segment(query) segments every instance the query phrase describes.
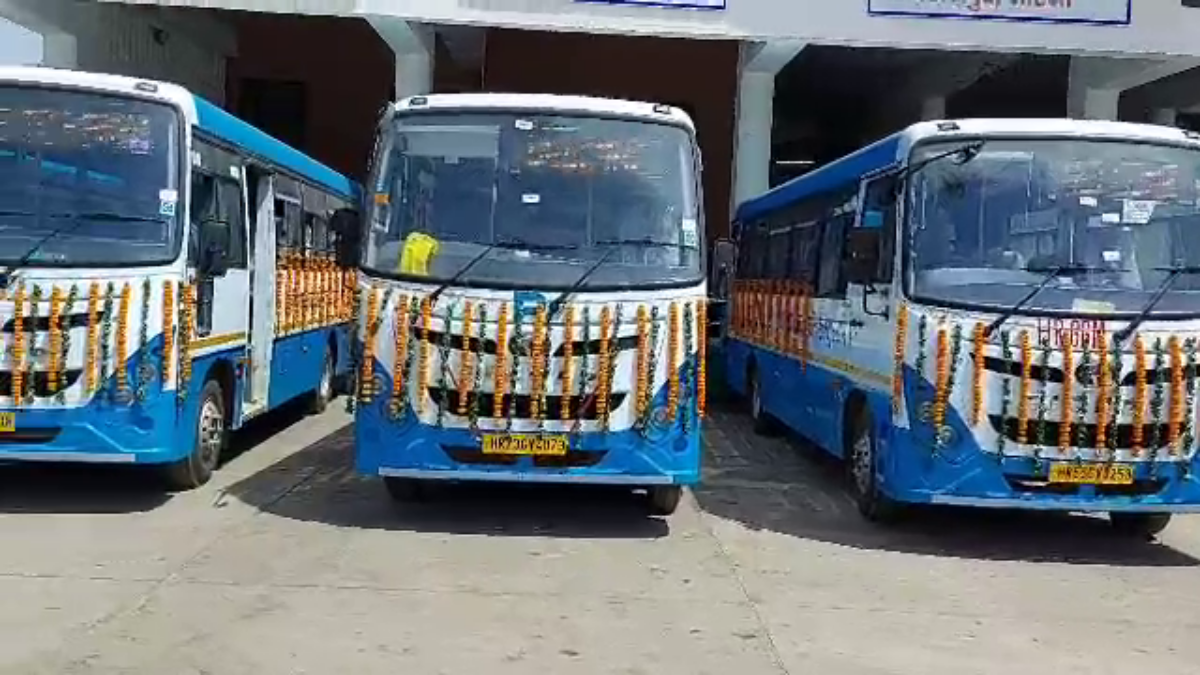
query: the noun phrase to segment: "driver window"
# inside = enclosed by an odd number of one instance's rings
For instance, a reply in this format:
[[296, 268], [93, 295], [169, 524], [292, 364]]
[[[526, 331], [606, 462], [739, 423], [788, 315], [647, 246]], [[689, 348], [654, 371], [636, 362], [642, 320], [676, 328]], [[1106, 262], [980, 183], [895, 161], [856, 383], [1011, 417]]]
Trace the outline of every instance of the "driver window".
[[197, 171], [193, 171], [191, 192], [189, 204], [189, 218], [188, 261], [194, 265], [199, 262], [199, 243], [200, 225], [207, 220], [216, 219], [216, 181], [213, 176]]

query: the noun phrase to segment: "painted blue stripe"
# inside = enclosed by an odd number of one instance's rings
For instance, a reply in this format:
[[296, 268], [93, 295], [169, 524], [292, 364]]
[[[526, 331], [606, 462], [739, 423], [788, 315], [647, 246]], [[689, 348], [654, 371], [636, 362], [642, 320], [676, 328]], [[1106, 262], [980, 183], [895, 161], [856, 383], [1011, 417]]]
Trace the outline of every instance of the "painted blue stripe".
[[194, 97], [198, 116], [198, 128], [224, 141], [232, 144], [258, 157], [290, 171], [350, 200], [356, 200], [359, 194], [359, 187], [351, 180], [334, 170], [199, 97]]
[[794, 204], [808, 197], [843, 187], [866, 176], [896, 165], [900, 162], [899, 152], [903, 134], [895, 134], [813, 171], [774, 188], [762, 195], [743, 202], [737, 209], [736, 220], [741, 223], [747, 223]]

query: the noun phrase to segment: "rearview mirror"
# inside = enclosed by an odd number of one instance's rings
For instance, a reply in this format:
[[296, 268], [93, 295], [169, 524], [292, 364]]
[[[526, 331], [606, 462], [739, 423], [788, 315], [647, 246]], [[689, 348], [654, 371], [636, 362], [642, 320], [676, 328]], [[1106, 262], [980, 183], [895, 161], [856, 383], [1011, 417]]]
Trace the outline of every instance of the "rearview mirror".
[[335, 257], [338, 265], [342, 267], [355, 267], [359, 259], [359, 249], [361, 241], [361, 224], [358, 212], [348, 208], [342, 208], [335, 211], [331, 218], [330, 225], [331, 229], [336, 235]]

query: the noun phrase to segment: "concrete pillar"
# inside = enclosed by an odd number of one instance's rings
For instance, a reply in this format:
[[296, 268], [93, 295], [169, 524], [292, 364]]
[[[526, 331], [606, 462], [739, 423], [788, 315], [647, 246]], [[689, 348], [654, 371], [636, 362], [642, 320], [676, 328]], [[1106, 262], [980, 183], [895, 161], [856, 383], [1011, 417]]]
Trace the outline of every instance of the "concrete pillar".
[[1153, 58], [1127, 58], [1071, 56], [1067, 102], [1068, 116], [1073, 118], [1111, 120], [1118, 120], [1118, 104], [1122, 92], [1175, 75], [1196, 66], [1197, 59], [1189, 57]]
[[774, 73], [745, 72], [740, 76], [738, 96], [734, 199], [735, 205], [764, 192], [769, 188], [773, 118], [774, 84]]
[[58, 31], [48, 31], [42, 34], [43, 40], [43, 52], [41, 65], [49, 67], [68, 69], [74, 69], [78, 67], [77, 41], [74, 35]]
[[734, 182], [731, 209], [746, 200], [764, 192], [770, 187], [771, 148], [773, 121], [773, 112], [776, 74], [804, 48], [804, 43], [792, 41], [780, 41], [767, 43], [750, 43], [743, 46], [743, 57], [738, 89], [734, 168]]
[[1068, 117], [1075, 119], [1110, 120], [1118, 120], [1118, 107], [1121, 90], [1108, 88], [1097, 88], [1071, 85], [1068, 92]]
[[[47, 2], [43, 0], [0, 0], [0, 16], [42, 37], [42, 52], [41, 65], [63, 68], [74, 68], [78, 66], [77, 43], [75, 35], [67, 28], [72, 25], [70, 11], [66, 11], [62, 3]], [[73, 11], [80, 11], [77, 7]]]
[[1170, 108], [1157, 108], [1152, 111], [1151, 123], [1164, 126], [1177, 126], [1178, 109]]
[[946, 114], [946, 96], [930, 96], [922, 99], [920, 120], [925, 121], [945, 119]]
[[431, 27], [393, 17], [369, 17], [368, 21], [394, 52], [396, 58], [395, 77], [395, 90], [397, 99], [432, 92], [434, 56], [434, 34]]

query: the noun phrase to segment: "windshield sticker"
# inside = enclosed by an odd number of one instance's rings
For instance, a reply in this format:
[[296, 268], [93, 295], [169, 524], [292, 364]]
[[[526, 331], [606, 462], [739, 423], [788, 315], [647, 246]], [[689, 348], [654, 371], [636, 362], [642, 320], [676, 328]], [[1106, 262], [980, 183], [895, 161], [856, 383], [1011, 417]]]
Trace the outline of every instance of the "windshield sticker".
[[521, 198], [523, 204], [529, 204], [531, 205], [540, 204], [541, 200], [540, 194], [534, 193], [524, 193]]
[[1157, 202], [1152, 200], [1141, 200], [1125, 199], [1123, 202], [1122, 221], [1127, 224], [1132, 224], [1143, 225], [1148, 223], [1152, 218]]
[[1120, 224], [1122, 221], [1121, 214], [1117, 213], [1104, 213], [1101, 217], [1101, 221], [1105, 224]]
[[1116, 263], [1120, 262], [1122, 258], [1120, 250], [1103, 250], [1102, 255], [1104, 261], [1110, 263]]
[[684, 218], [681, 223], [682, 246], [693, 248], [698, 247], [698, 222], [694, 219]]
[[174, 217], [176, 213], [176, 207], [178, 200], [178, 194], [176, 190], [164, 189], [159, 191], [159, 202], [160, 200], [159, 214], [165, 217]]
[[1081, 195], [1079, 198], [1079, 205], [1087, 207], [1097, 207], [1099, 204], [1098, 200], [1095, 196], [1085, 195]]
[[517, 119], [514, 124], [515, 128], [522, 131], [529, 131], [533, 130], [534, 126], [533, 122], [528, 120], [522, 119]]

